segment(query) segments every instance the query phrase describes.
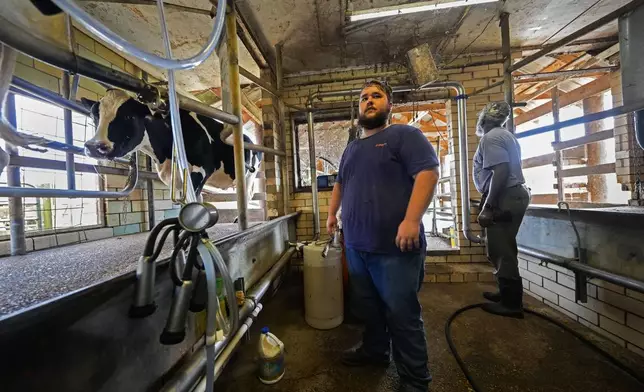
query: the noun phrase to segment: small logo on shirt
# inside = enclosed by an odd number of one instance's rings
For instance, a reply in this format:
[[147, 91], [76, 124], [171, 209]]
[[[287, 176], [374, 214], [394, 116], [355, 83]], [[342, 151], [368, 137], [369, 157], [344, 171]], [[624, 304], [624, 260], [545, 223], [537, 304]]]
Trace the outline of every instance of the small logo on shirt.
[[388, 144], [386, 143], [382, 143], [378, 144], [375, 144], [375, 147], [381, 147], [381, 148], [386, 146]]

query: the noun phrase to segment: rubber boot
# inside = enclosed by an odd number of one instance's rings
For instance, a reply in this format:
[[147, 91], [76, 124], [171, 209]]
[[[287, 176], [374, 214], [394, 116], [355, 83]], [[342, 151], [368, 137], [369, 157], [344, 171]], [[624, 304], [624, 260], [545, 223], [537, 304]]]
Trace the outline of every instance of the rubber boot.
[[501, 300], [501, 293], [499, 292], [484, 292], [483, 295], [484, 298], [492, 302], [500, 302]]
[[481, 308], [485, 311], [489, 313], [506, 317], [517, 318], [521, 319], [524, 318], [522, 303], [522, 297], [523, 293], [521, 280], [512, 280], [499, 278], [499, 287], [501, 295], [501, 300], [497, 303], [490, 303], [482, 305]]

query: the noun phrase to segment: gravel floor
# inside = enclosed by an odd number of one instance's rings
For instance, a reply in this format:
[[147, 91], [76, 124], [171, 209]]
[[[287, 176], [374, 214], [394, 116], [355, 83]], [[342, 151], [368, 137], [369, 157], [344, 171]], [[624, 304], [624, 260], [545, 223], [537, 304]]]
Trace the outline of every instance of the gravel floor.
[[[0, 317], [94, 284], [129, 272], [136, 269], [137, 262], [142, 253], [148, 233], [136, 234], [33, 252], [28, 255], [0, 258]], [[219, 239], [239, 231], [237, 224], [225, 223], [217, 225], [208, 231], [212, 239]], [[159, 258], [169, 257], [171, 250], [171, 241], [166, 241], [166, 245]]]

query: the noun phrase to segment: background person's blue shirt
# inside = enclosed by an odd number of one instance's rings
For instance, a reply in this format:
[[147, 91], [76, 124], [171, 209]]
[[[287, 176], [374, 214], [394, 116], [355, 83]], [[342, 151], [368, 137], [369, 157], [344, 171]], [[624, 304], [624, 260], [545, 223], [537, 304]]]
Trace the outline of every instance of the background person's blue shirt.
[[[346, 246], [359, 251], [378, 253], [402, 253], [396, 246], [395, 241], [399, 225], [404, 219], [414, 184], [414, 176], [421, 171], [440, 166], [434, 149], [425, 136], [416, 128], [405, 125], [392, 125], [371, 137], [355, 140], [346, 147], [342, 157], [336, 182], [341, 184], [342, 227]], [[426, 240], [423, 225], [421, 221], [419, 238], [421, 245], [419, 251], [426, 251]]]

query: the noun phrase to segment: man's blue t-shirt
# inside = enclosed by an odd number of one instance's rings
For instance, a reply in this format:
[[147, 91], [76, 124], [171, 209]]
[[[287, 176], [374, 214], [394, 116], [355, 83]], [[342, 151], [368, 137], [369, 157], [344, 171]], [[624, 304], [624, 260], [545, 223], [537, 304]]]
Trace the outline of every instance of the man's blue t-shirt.
[[[341, 183], [342, 227], [346, 246], [360, 251], [376, 253], [402, 253], [396, 246], [395, 241], [399, 225], [404, 219], [414, 184], [414, 176], [421, 171], [437, 167], [439, 162], [434, 149], [425, 136], [416, 128], [405, 125], [392, 125], [372, 136], [354, 141], [347, 146], [342, 157], [336, 182]], [[419, 238], [421, 243], [420, 252], [424, 252], [426, 248], [424, 228], [421, 222]]]

